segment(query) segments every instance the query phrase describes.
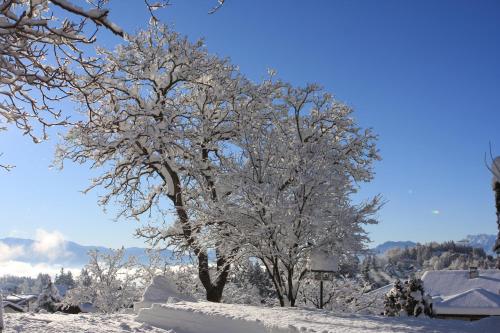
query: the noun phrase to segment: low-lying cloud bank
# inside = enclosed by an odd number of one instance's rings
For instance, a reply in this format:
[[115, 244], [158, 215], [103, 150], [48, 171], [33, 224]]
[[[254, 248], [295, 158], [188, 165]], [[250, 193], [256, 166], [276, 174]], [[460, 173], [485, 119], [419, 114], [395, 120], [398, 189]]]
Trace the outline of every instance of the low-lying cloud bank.
[[[29, 245], [10, 245], [0, 241], [0, 276], [10, 275], [35, 277], [40, 273], [45, 273], [53, 275], [60, 271], [62, 265], [53, 263], [58, 259], [71, 257], [72, 253], [67, 250], [66, 246], [67, 242], [61, 232], [57, 231], [47, 231], [43, 229], [37, 229], [34, 242]], [[36, 258], [40, 263], [33, 263], [25, 262], [26, 258]], [[64, 267], [66, 269], [70, 269], [77, 273], [80, 269]]]
[[21, 246], [10, 246], [1, 242], [0, 243], [0, 263], [4, 261], [10, 260], [18, 257], [23, 255], [24, 253], [24, 248]]
[[41, 257], [44, 257], [51, 261], [55, 260], [62, 257], [66, 257], [72, 254], [66, 250], [66, 241], [64, 238], [63, 234], [58, 231], [49, 232], [45, 230], [41, 229], [37, 229], [36, 234], [35, 241], [31, 247], [34, 254]]
[[[53, 277], [57, 274], [59, 274], [62, 267], [61, 265], [46, 263], [32, 264], [20, 261], [11, 260], [7, 261], [0, 262], [0, 276], [19, 276], [36, 278], [38, 274], [43, 273], [51, 275]], [[80, 268], [72, 268], [64, 267], [64, 271], [71, 271], [75, 275], [79, 275], [80, 271]]]

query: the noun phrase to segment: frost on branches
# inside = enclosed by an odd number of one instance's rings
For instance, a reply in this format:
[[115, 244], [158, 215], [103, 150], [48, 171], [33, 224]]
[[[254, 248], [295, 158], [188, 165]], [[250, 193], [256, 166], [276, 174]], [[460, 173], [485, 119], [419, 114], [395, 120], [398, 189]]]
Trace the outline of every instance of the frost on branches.
[[[323, 308], [337, 312], [356, 313], [373, 313], [376, 306], [376, 300], [365, 295], [370, 289], [370, 285], [359, 279], [353, 277], [337, 276], [324, 281]], [[298, 294], [297, 301], [304, 305], [308, 306], [312, 305], [317, 308], [320, 308], [320, 302], [319, 281], [314, 279], [310, 275], [304, 279]]]
[[[90, 68], [88, 80], [80, 83], [80, 92], [75, 96], [91, 117], [89, 122], [79, 124], [69, 131], [64, 144], [58, 149], [58, 160], [62, 162], [67, 159], [81, 163], [89, 162], [104, 171], [89, 188], [101, 187], [107, 190], [101, 202], [105, 205], [117, 199], [122, 208], [118, 216], [138, 218], [152, 213], [169, 214], [164, 204], [168, 202], [177, 218], [173, 226], [152, 224], [138, 231], [139, 235], [149, 240], [152, 246], [175, 245], [179, 252], [190, 251], [197, 260], [199, 278], [210, 301], [221, 301], [223, 289], [228, 280], [231, 264], [252, 257], [260, 260], [272, 280], [281, 304], [294, 305], [300, 284], [307, 270], [307, 260], [311, 250], [320, 249], [336, 255], [346, 262], [362, 249], [367, 238], [362, 226], [376, 222], [371, 216], [379, 207], [379, 197], [355, 206], [349, 197], [358, 190], [356, 184], [372, 179], [372, 162], [378, 158], [374, 135], [368, 130], [361, 130], [352, 119], [351, 110], [314, 85], [299, 89], [271, 79], [258, 84], [251, 83], [227, 60], [208, 54], [201, 42], [192, 43], [163, 26], [155, 24], [112, 52], [101, 50], [103, 61], [97, 81]], [[214, 268], [209, 267], [208, 249], [215, 251]]]
[[372, 176], [371, 165], [378, 157], [374, 143], [375, 137], [370, 131], [358, 128], [352, 118], [351, 109], [335, 100], [317, 86], [311, 85], [304, 88], [297, 88], [279, 83], [271, 102], [256, 112], [246, 114], [235, 144], [240, 148], [240, 155], [226, 164], [226, 171], [219, 179], [220, 186], [225, 186], [227, 195], [209, 208], [206, 219], [213, 221], [218, 230], [216, 234], [227, 244], [233, 244], [233, 248], [240, 248], [245, 255], [259, 259], [265, 267], [274, 284], [281, 305], [295, 305], [297, 293], [308, 270], [308, 259], [312, 250], [321, 249], [330, 254], [338, 256], [345, 263], [362, 249], [367, 238], [362, 226], [376, 222], [371, 216], [379, 207], [379, 198], [357, 205], [352, 204], [350, 197], [357, 189], [354, 183], [369, 181]]
[[[120, 47], [114, 52], [101, 51], [104, 62], [99, 80], [94, 80], [92, 75], [78, 97], [92, 115], [90, 122], [74, 127], [66, 137], [66, 144], [59, 149], [59, 158], [82, 162], [91, 161], [94, 167], [102, 167], [106, 171], [93, 182], [92, 187], [101, 186], [108, 190], [101, 203], [106, 205], [113, 198], [117, 198], [123, 209], [118, 216], [139, 217], [157, 207], [160, 214], [168, 213], [160, 204], [165, 200], [171, 204], [177, 217], [176, 226], [170, 229], [162, 225], [152, 225], [139, 231], [139, 235], [151, 240], [152, 245], [159, 245], [165, 240], [177, 246], [180, 251], [190, 250], [197, 259], [200, 279], [207, 292], [207, 300], [220, 301], [229, 270], [228, 256], [233, 249], [221, 249], [225, 244], [208, 241], [203, 235], [210, 233], [211, 226], [198, 221], [194, 208], [205, 205], [205, 201], [218, 201], [220, 191], [215, 185], [222, 162], [230, 152], [227, 148], [229, 140], [237, 134], [239, 112], [255, 103], [252, 95], [252, 85], [247, 82], [228, 61], [208, 54], [200, 41], [193, 44], [186, 39], [160, 25], [154, 25], [148, 30], [131, 37], [129, 43]], [[214, 274], [210, 274], [207, 250], [210, 246], [216, 251], [216, 269]]]
[[422, 280], [417, 278], [412, 278], [402, 283], [399, 279], [395, 281], [392, 289], [385, 295], [384, 304], [384, 315], [389, 316], [413, 316], [417, 317], [421, 315], [430, 316], [432, 315], [432, 304], [431, 297], [425, 294]]
[[78, 305], [85, 303], [91, 303], [99, 312], [108, 313], [112, 313], [124, 308], [129, 308], [140, 295], [140, 291], [137, 285], [136, 266], [134, 258], [124, 259], [124, 248], [118, 250], [114, 250], [109, 254], [101, 254], [96, 249], [89, 252], [90, 260], [78, 278], [77, 286], [69, 291], [64, 300], [65, 306]]
[[[95, 30], [85, 23], [93, 21], [93, 27], [102, 26], [123, 38], [124, 34], [120, 28], [108, 20], [108, 10], [103, 8], [108, 0], [88, 1], [88, 8], [82, 8], [67, 0], [0, 0], [0, 94], [2, 98], [0, 105], [0, 123], [12, 123], [36, 142], [40, 140], [39, 136], [34, 134], [32, 120], [37, 120], [42, 126], [42, 138], [46, 138], [46, 126], [66, 123], [66, 118], [61, 116], [60, 112], [54, 109], [52, 102], [60, 100], [70, 94], [69, 90], [75, 79], [73, 64], [91, 65], [94, 61], [84, 56], [83, 45], [93, 43], [95, 39]], [[54, 10], [61, 12], [61, 17], [54, 16]]]

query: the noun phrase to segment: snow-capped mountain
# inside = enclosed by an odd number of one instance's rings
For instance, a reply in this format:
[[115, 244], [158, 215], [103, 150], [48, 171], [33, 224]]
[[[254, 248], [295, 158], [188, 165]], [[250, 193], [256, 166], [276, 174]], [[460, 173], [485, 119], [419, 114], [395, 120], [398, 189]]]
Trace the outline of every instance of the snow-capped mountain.
[[487, 254], [494, 254], [493, 250], [492, 250], [496, 240], [496, 235], [483, 234], [480, 234], [476, 235], [467, 235], [463, 242], [465, 242], [470, 246], [479, 248], [483, 248]]

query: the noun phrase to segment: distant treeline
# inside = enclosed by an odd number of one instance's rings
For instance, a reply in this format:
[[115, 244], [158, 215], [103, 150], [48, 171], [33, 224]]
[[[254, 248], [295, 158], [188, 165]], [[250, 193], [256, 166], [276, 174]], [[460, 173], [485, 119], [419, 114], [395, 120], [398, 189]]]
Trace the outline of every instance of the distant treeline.
[[441, 243], [433, 242], [425, 244], [417, 244], [416, 246], [408, 248], [398, 248], [389, 250], [383, 256], [367, 255], [361, 264], [360, 271], [364, 279], [368, 281], [377, 287], [391, 282], [391, 280], [396, 278], [403, 279], [422, 274], [425, 270], [436, 270], [467, 269], [473, 265], [481, 269], [495, 268], [495, 260], [491, 255], [487, 255], [484, 249], [461, 244], [450, 241]]

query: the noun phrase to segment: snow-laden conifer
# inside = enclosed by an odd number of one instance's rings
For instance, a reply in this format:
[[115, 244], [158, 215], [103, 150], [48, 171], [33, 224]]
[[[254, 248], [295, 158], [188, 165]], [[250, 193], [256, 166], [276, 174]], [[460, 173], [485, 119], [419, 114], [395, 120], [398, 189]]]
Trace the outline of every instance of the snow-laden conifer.
[[52, 313], [56, 311], [60, 307], [60, 303], [62, 299], [57, 289], [50, 279], [49, 279], [48, 283], [43, 287], [42, 291], [38, 297], [36, 304], [36, 311], [46, 311]]

